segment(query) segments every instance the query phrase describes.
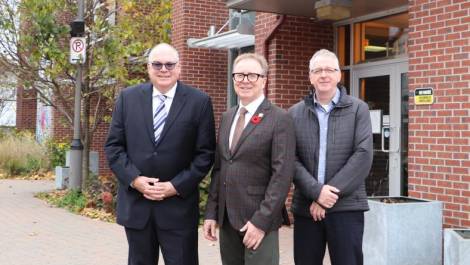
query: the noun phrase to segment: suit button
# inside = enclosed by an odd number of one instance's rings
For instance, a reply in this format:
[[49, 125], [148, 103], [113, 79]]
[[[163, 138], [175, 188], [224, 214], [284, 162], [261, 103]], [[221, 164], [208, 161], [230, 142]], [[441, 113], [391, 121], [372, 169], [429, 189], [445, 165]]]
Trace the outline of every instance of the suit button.
[[153, 152], [153, 155], [157, 155], [157, 152]]
[[226, 182], [224, 180], [223, 185], [226, 186]]
[[229, 163], [232, 164], [233, 162], [233, 160], [229, 160]]

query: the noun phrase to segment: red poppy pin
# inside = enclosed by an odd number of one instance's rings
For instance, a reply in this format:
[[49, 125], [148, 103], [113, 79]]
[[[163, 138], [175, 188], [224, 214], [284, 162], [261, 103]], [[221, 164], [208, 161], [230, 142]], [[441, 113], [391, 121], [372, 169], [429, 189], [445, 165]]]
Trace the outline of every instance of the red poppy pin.
[[258, 115], [252, 117], [251, 119], [251, 123], [255, 124], [255, 125], [260, 123], [264, 115], [263, 113], [259, 113]]

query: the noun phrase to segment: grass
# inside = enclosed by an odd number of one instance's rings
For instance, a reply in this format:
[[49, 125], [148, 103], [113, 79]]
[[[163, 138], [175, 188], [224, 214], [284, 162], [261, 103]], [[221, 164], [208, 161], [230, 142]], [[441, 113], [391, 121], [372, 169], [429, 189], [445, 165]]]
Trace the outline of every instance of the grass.
[[3, 177], [12, 177], [22, 175], [26, 175], [43, 174], [47, 172], [49, 168], [49, 161], [45, 147], [36, 142], [32, 134], [24, 133], [15, 134], [14, 133], [3, 135], [0, 139], [0, 170]]
[[[36, 142], [34, 137], [31, 133], [17, 132], [12, 132], [0, 133], [0, 179], [13, 178], [17, 179], [38, 180], [54, 180], [54, 176], [50, 169], [53, 165], [61, 165], [65, 163], [65, 153], [69, 148], [68, 144], [50, 140], [41, 145]], [[107, 203], [103, 203], [103, 192], [115, 194], [115, 182], [111, 181], [107, 178], [92, 176], [90, 175], [91, 180], [84, 191], [72, 190], [45, 192], [36, 194], [36, 197], [46, 201], [50, 204], [60, 208], [64, 208], [74, 213], [109, 222], [115, 222], [113, 199]]]
[[57, 207], [64, 208], [74, 213], [78, 213], [84, 209], [86, 205], [86, 198], [80, 191], [74, 190], [67, 190], [65, 191], [41, 192], [36, 195], [36, 197], [45, 200], [49, 203]]

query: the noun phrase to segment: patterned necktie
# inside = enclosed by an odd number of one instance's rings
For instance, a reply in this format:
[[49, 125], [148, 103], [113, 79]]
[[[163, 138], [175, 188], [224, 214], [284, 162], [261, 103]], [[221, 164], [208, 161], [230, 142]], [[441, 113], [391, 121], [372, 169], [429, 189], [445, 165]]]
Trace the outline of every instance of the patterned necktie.
[[247, 111], [243, 106], [240, 110], [239, 115], [235, 128], [230, 149], [231, 153], [235, 149], [235, 145], [236, 146], [243, 131], [245, 124], [245, 115], [247, 112]]
[[157, 107], [153, 116], [153, 120], [154, 132], [155, 140], [157, 143], [159, 139], [165, 123], [167, 116], [167, 112], [165, 108], [165, 101], [167, 97], [164, 95], [157, 95], [156, 97], [160, 100], [159, 104]]

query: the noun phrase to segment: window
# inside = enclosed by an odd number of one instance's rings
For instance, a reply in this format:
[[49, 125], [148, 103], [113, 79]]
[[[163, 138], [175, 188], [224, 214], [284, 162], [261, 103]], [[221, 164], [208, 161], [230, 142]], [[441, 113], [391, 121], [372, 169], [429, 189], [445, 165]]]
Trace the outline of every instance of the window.
[[[0, 126], [15, 126], [16, 122], [16, 89], [14, 88], [9, 88], [1, 87], [0, 90]], [[5, 84], [0, 84], [2, 86]]]
[[[408, 12], [395, 15], [389, 16], [378, 19], [363, 22], [355, 23], [353, 27], [354, 31], [353, 46], [353, 60], [355, 64], [360, 63], [377, 60], [388, 59], [408, 54], [407, 53], [408, 29]], [[341, 26], [338, 30], [339, 35], [341, 31]]]

